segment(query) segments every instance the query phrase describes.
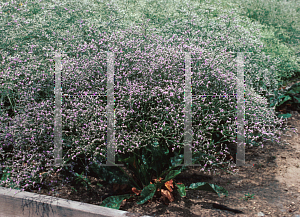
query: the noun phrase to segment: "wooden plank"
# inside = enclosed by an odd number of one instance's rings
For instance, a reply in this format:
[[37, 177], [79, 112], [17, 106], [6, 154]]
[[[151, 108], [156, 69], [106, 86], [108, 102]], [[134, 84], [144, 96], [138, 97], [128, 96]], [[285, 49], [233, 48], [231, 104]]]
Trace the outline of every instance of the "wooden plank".
[[37, 194], [36, 193], [26, 192], [19, 190], [0, 187], [0, 217], [41, 217], [45, 216], [50, 217], [89, 217], [116, 217], [129, 216], [130, 212], [119, 210], [113, 209], [85, 203], [63, 199], [55, 197]]

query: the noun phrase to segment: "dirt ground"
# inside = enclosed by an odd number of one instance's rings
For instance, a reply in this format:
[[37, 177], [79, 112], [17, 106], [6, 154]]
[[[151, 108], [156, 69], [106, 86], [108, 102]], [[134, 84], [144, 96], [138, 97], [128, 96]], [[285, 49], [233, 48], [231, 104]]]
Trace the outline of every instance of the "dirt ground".
[[[187, 171], [183, 172], [178, 178], [175, 178], [175, 182], [182, 182], [186, 185], [196, 182], [206, 182], [218, 185], [223, 187], [229, 192], [228, 197], [218, 197], [216, 194], [204, 191], [199, 191], [187, 190], [187, 198], [175, 197], [175, 201], [171, 203], [167, 206], [161, 203], [149, 203], [145, 205], [125, 205], [122, 209], [127, 211], [155, 216], [188, 216], [192, 217], [201, 216], [279, 216], [300, 216], [300, 163], [299, 159], [300, 155], [300, 140], [298, 135], [291, 133], [291, 137], [285, 136], [282, 141], [286, 140], [288, 144], [283, 146], [266, 143], [263, 148], [250, 148], [246, 149], [246, 166], [242, 167], [236, 167], [237, 171], [235, 175], [220, 173], [221, 174], [208, 175], [198, 171], [198, 167], [191, 168]], [[288, 127], [300, 127], [300, 116], [298, 112], [295, 112], [293, 117], [289, 118]], [[225, 205], [227, 207], [241, 211], [244, 213], [237, 214], [230, 211], [217, 209], [213, 207], [213, 203]], [[253, 199], [243, 200], [244, 194], [254, 194]]]

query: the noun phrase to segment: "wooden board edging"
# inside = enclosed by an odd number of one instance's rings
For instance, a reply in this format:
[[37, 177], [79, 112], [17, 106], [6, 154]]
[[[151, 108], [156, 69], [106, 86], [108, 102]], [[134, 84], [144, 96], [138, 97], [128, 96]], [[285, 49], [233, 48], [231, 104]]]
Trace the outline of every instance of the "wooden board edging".
[[[133, 216], [134, 214], [126, 211], [118, 210], [99, 206], [81, 202], [68, 200], [50, 196], [43, 195], [19, 190], [0, 187], [0, 216], [3, 217], [70, 217], [118, 217]], [[151, 217], [149, 216], [140, 216], [143, 217]]]

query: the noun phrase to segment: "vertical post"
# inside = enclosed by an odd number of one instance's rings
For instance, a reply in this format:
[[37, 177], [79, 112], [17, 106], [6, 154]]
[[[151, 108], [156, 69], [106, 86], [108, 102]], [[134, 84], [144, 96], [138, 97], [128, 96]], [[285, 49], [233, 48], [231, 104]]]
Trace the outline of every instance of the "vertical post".
[[114, 125], [115, 121], [114, 102], [114, 53], [112, 52], [108, 52], [107, 55], [107, 160], [106, 164], [98, 165], [101, 166], [124, 166], [124, 164], [115, 164], [115, 147], [116, 149], [115, 140], [115, 130]]
[[114, 143], [115, 138], [114, 125], [114, 114], [115, 116], [114, 109], [114, 54], [108, 51], [107, 56], [107, 74], [108, 72], [107, 81], [107, 164], [112, 166], [112, 162], [115, 162], [114, 148], [115, 142]]
[[191, 148], [193, 136], [191, 135], [193, 134], [192, 129], [192, 119], [191, 110], [192, 98], [191, 77], [191, 53], [185, 53], [185, 97], [184, 95], [185, 103], [185, 110], [184, 139], [184, 164], [187, 165], [191, 165], [192, 163], [192, 153]]
[[[115, 146], [115, 139], [114, 118], [115, 114], [114, 113], [114, 53], [110, 52], [107, 52], [107, 67], [108, 73], [107, 71], [108, 76], [107, 81], [107, 117], [108, 121], [107, 128], [107, 163], [98, 166], [124, 166], [124, 164], [115, 164], [115, 152], [114, 154]], [[61, 88], [61, 72], [62, 68], [61, 63], [61, 52], [59, 53], [55, 53], [55, 114], [54, 121], [55, 119], [54, 128], [54, 155], [55, 161], [54, 165], [48, 165], [51, 166], [58, 166], [62, 165], [62, 134], [61, 103], [62, 99]], [[63, 164], [66, 166], [70, 166], [72, 164]]]
[[61, 108], [61, 99], [62, 101], [61, 92], [61, 68], [62, 70], [61, 61], [61, 53], [56, 52], [55, 55], [55, 100], [54, 127], [54, 157], [55, 161], [53, 165], [58, 166], [62, 165], [62, 127]]
[[242, 52], [238, 52], [237, 57], [237, 145], [236, 162], [236, 166], [244, 166], [245, 164], [245, 145], [244, 126], [245, 111], [244, 98], [244, 94], [245, 90], [244, 83], [243, 58], [244, 56]]
[[[238, 125], [237, 140], [236, 166], [241, 166], [245, 165], [245, 146], [244, 125], [245, 113], [244, 98], [244, 94], [245, 90], [244, 83], [243, 58], [242, 52], [238, 52], [237, 59], [237, 121]], [[191, 125], [192, 121], [191, 112], [192, 99], [191, 88], [191, 57], [190, 53], [186, 53], [185, 60], [185, 104], [185, 121], [184, 144], [184, 164], [180, 164], [176, 166], [203, 166], [200, 164], [192, 164], [192, 153], [191, 148], [193, 136], [192, 138], [192, 129]]]
[[55, 98], [55, 102], [54, 123], [54, 164], [46, 165], [46, 167], [50, 167], [54, 166], [56, 167], [65, 166], [69, 166], [72, 164], [63, 164], [62, 159], [62, 111], [61, 106], [62, 98], [61, 77], [62, 66], [61, 61], [62, 52], [54, 52], [55, 68]]
[[191, 151], [192, 145], [193, 136], [192, 127], [192, 109], [191, 111], [192, 103], [192, 97], [191, 76], [191, 53], [186, 51], [185, 56], [185, 93], [184, 97], [185, 101], [185, 112], [184, 133], [184, 164], [180, 164], [176, 166], [203, 166], [200, 164], [192, 164], [192, 149]]

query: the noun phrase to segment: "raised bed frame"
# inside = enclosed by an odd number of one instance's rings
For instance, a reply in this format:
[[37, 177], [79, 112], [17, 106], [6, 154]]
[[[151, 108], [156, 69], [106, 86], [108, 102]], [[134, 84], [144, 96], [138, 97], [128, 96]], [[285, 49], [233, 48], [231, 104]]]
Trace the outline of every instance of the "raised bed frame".
[[50, 196], [42, 195], [34, 193], [13, 189], [2, 187], [0, 187], [0, 216], [3, 217], [70, 217], [109, 217], [136, 216], [147, 217], [142, 215], [100, 206], [74, 201], [59, 198]]

